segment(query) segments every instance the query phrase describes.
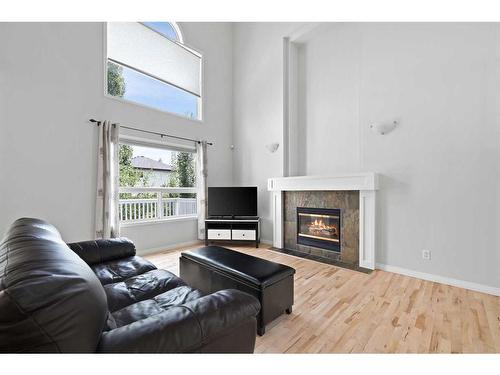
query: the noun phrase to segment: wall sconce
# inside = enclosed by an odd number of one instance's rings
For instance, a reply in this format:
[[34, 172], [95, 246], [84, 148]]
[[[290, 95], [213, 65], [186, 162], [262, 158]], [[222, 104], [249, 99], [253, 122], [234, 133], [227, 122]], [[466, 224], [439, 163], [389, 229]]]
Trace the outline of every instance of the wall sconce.
[[271, 153], [275, 153], [278, 149], [279, 147], [279, 143], [273, 143], [266, 145], [267, 150]]
[[395, 120], [391, 122], [389, 122], [379, 123], [371, 125], [370, 124], [370, 129], [377, 134], [382, 135], [388, 134], [392, 131], [399, 125], [397, 121]]

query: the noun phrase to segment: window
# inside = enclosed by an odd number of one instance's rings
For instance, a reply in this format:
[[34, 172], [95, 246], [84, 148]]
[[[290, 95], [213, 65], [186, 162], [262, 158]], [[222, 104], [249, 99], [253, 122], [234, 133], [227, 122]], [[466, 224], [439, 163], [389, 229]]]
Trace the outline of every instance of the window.
[[149, 222], [182, 217], [197, 217], [195, 166], [195, 154], [191, 152], [178, 151], [161, 148], [122, 143], [119, 150], [119, 179], [120, 183], [119, 206], [119, 215], [121, 223], [136, 223]]
[[161, 22], [120, 22], [107, 24], [107, 80], [106, 91], [108, 95], [192, 119], [201, 119], [201, 74], [202, 58], [200, 54], [184, 45], [183, 37], [179, 28], [175, 23]]
[[173, 23], [165, 22], [143, 22], [142, 24], [163, 35], [169, 39], [178, 42], [183, 43], [182, 35], [177, 25]]

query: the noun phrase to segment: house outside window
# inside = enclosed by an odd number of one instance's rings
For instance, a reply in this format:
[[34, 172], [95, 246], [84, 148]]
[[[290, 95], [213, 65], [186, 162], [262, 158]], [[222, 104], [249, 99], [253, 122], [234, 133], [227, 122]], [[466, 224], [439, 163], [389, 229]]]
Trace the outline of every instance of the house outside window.
[[106, 95], [118, 99], [142, 105], [190, 119], [202, 120], [202, 55], [184, 44], [184, 39], [178, 24], [171, 22], [113, 22], [107, 24], [107, 55], [106, 66], [107, 72], [106, 89]]
[[119, 177], [120, 183], [119, 206], [119, 216], [122, 224], [148, 223], [183, 218], [197, 218], [196, 186], [195, 171], [195, 154], [187, 151], [179, 151], [161, 147], [145, 146], [125, 142], [120, 144], [119, 155]]

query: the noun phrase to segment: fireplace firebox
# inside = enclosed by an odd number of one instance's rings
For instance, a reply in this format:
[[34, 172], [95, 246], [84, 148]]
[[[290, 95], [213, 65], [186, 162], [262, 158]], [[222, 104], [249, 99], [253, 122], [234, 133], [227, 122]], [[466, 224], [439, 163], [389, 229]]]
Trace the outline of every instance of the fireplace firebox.
[[341, 209], [314, 208], [304, 207], [297, 207], [297, 244], [316, 247], [337, 252], [341, 251]]

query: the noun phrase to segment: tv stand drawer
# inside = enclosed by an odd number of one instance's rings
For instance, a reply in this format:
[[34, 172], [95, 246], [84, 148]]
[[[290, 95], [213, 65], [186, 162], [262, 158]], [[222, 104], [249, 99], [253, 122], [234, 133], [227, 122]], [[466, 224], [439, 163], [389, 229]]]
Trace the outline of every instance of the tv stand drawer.
[[232, 230], [232, 239], [235, 240], [255, 240], [256, 238], [256, 231], [254, 230]]
[[207, 233], [208, 237], [208, 239], [231, 239], [231, 230], [229, 229], [208, 229]]

